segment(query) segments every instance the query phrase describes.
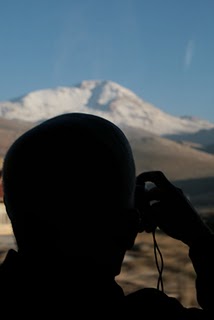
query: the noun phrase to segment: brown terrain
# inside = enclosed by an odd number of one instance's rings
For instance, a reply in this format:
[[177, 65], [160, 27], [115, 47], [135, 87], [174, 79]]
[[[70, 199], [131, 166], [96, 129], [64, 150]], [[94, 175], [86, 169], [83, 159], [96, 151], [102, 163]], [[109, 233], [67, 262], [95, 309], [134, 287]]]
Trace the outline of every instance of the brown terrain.
[[[201, 151], [182, 141], [178, 142], [173, 141], [153, 135], [140, 129], [124, 128], [124, 131], [129, 139], [132, 147], [136, 163], [137, 174], [143, 171], [152, 170], [162, 170], [174, 184], [182, 188], [194, 205], [202, 217], [214, 228], [214, 154]], [[166, 236], [157, 229], [156, 235], [156, 239], [163, 258], [164, 267], [162, 276], [163, 280], [164, 290], [167, 294], [176, 297], [186, 306], [197, 306], [195, 287], [195, 274], [188, 256], [188, 248], [181, 243]], [[136, 243], [132, 250], [128, 251], [123, 264], [121, 273], [117, 278], [118, 283], [120, 283], [126, 293], [131, 292], [136, 289], [144, 287], [157, 287], [158, 275], [158, 271], [155, 259], [154, 247], [152, 234], [144, 233], [140, 233], [136, 239]], [[11, 121], [0, 118], [0, 168], [1, 170], [2, 161], [6, 151], [10, 144], [24, 131], [33, 126], [33, 124], [19, 121]], [[4, 258], [9, 248], [16, 248], [12, 230], [9, 222], [3, 218], [0, 223], [0, 263]], [[6, 210], [1, 202], [0, 212]], [[158, 254], [158, 265], [161, 265], [161, 259]]]

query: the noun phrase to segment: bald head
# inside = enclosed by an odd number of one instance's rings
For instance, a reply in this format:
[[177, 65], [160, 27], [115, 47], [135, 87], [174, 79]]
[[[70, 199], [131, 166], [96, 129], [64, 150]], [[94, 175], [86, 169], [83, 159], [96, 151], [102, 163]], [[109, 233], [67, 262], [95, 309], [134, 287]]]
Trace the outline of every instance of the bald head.
[[[18, 138], [9, 149], [6, 155], [3, 166], [3, 185], [7, 210], [12, 222], [16, 224], [22, 221], [34, 226], [38, 223], [55, 223], [60, 213], [62, 221], [66, 224], [70, 220], [74, 221], [74, 212], [82, 212], [76, 218], [79, 223], [80, 218], [86, 221], [93, 216], [99, 215], [101, 210], [113, 212], [116, 219], [115, 212], [119, 214], [128, 208], [132, 207], [135, 183], [135, 167], [132, 153], [129, 143], [122, 131], [112, 123], [105, 119], [89, 114], [69, 113], [60, 115], [43, 122], [28, 131]], [[109, 221], [113, 218], [109, 215]]]

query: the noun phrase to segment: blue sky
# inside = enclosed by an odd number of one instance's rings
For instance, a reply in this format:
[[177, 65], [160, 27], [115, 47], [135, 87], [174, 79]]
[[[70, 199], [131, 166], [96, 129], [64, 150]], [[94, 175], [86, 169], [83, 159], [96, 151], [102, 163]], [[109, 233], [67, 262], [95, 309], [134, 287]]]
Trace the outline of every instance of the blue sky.
[[76, 0], [0, 0], [0, 101], [16, 98], [32, 91], [60, 86], [73, 86], [84, 80], [98, 79], [114, 81], [128, 88], [145, 100], [166, 112], [176, 116], [185, 115], [190, 115], [202, 118], [214, 122], [214, 0]]

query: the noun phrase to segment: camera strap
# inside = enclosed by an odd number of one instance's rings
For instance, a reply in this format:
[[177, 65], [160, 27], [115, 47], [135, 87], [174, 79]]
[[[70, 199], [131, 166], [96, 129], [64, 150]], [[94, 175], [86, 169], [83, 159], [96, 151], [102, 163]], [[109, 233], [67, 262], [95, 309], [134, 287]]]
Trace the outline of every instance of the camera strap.
[[[163, 257], [156, 240], [155, 233], [155, 229], [152, 233], [154, 246], [154, 252], [155, 260], [157, 268], [159, 274], [157, 284], [157, 289], [162, 291], [163, 292], [164, 292], [164, 288], [163, 281], [162, 277], [163, 271], [164, 266]], [[158, 260], [158, 256], [159, 254], [159, 258]], [[160, 266], [159, 263], [159, 261], [160, 262]], [[159, 260], [160, 258], [160, 261]]]

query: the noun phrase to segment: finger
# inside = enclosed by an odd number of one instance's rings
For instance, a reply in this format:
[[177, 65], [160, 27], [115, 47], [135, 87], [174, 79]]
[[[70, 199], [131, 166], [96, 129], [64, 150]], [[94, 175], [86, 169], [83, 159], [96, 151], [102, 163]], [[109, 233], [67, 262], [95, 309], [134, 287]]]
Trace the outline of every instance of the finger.
[[169, 181], [163, 173], [162, 171], [146, 171], [148, 172], [144, 172], [138, 175], [136, 180], [137, 184], [144, 184], [147, 182], [151, 182], [155, 184], [158, 188], [165, 189], [173, 189], [175, 188], [173, 184]]

